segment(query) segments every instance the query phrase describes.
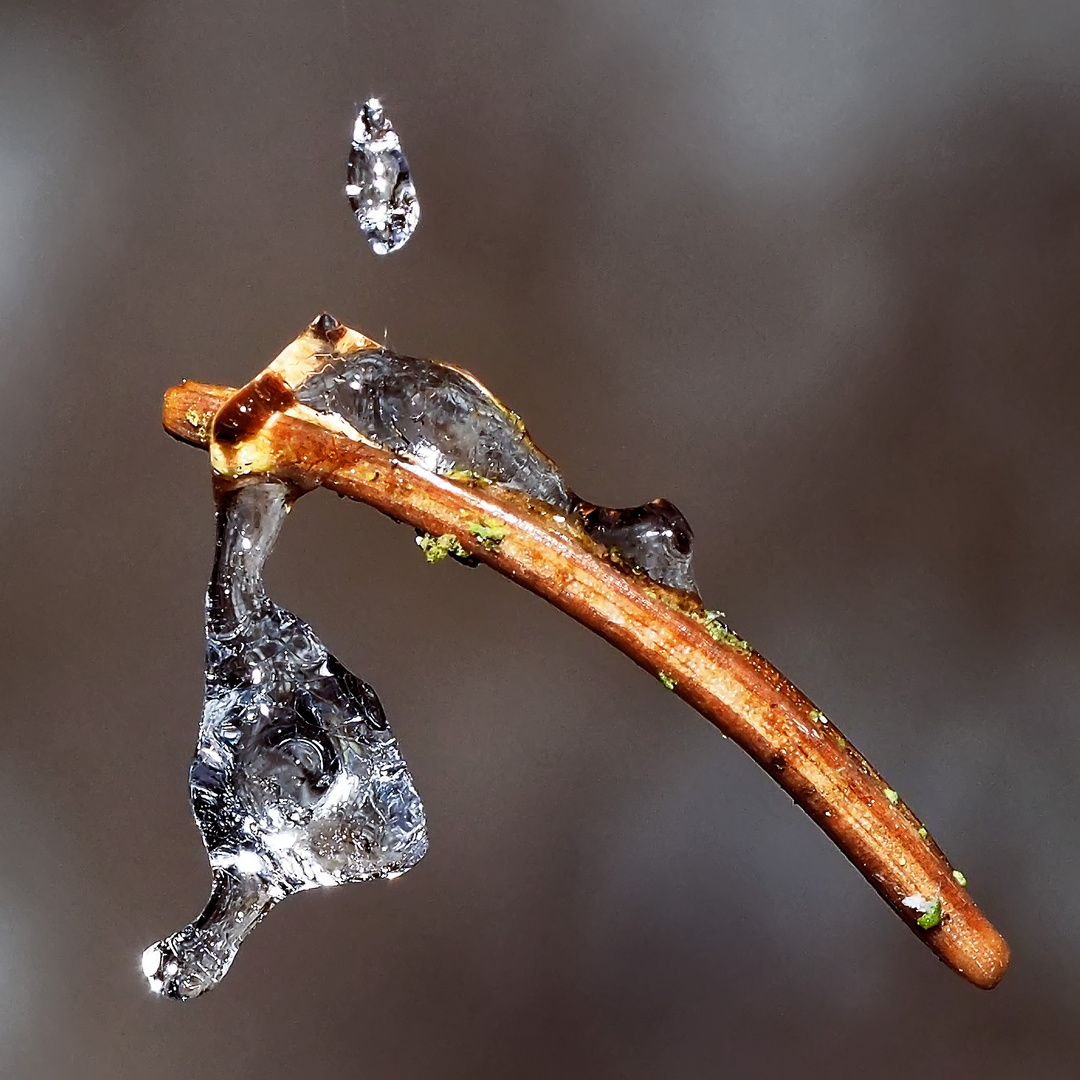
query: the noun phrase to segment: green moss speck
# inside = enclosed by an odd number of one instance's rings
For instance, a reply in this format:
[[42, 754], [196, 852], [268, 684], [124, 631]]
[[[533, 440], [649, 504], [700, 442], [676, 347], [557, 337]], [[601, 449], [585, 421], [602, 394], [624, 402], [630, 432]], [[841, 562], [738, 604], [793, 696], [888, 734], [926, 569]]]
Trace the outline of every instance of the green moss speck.
[[213, 414], [202, 414], [193, 406], [186, 409], [185, 418], [188, 422], [196, 431], [201, 438], [208, 438], [210, 425]]
[[899, 799], [898, 793], [893, 789], [887, 787], [884, 790], [884, 794], [890, 803], [894, 805], [898, 803]]
[[928, 930], [936, 927], [941, 923], [942, 913], [941, 899], [936, 899], [931, 908], [920, 916], [917, 920], [917, 925], [924, 930]]
[[494, 550], [508, 534], [508, 528], [501, 524], [489, 524], [479, 521], [469, 522], [469, 532], [476, 537], [490, 550]]
[[416, 536], [416, 542], [423, 552], [428, 562], [434, 564], [449, 556], [462, 560], [468, 560], [472, 558], [453, 534], [444, 534], [436, 537], [429, 533], [422, 533]]
[[723, 621], [723, 613], [718, 611], [706, 611], [703, 623], [705, 629], [714, 639], [745, 653], [751, 652], [752, 648], [747, 641], [737, 636]]
[[967, 880], [965, 875], [959, 870], [953, 869], [952, 876], [962, 888], [967, 886]]
[[928, 836], [928, 830], [922, 825], [918, 830], [918, 835], [925, 840]]
[[664, 672], [658, 673], [658, 678], [661, 683], [667, 690], [671, 691], [675, 689], [677, 682], [671, 676]]

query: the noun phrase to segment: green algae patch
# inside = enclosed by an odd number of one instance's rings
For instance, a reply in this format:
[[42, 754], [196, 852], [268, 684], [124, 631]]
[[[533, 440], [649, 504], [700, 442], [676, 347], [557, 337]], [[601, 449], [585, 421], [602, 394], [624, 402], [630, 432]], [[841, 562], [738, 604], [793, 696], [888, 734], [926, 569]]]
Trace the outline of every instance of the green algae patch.
[[451, 470], [441, 474], [441, 475], [448, 479], [461, 483], [477, 486], [489, 486], [491, 482], [488, 478], [478, 473], [468, 470]]
[[658, 678], [661, 684], [669, 691], [673, 691], [677, 685], [677, 681], [665, 672], [658, 673]]
[[185, 413], [185, 418], [201, 439], [209, 439], [210, 435], [210, 430], [213, 418], [213, 413], [201, 413], [193, 406], [187, 409]]
[[508, 528], [500, 523], [490, 524], [479, 521], [469, 522], [469, 531], [475, 537], [486, 547], [490, 550], [494, 550], [508, 534]]
[[703, 623], [705, 629], [714, 640], [728, 645], [744, 653], [750, 653], [753, 649], [748, 642], [741, 638], [730, 629], [723, 620], [723, 613], [718, 611], [706, 611]]
[[424, 554], [427, 561], [432, 564], [437, 563], [450, 556], [462, 561], [468, 561], [473, 558], [453, 534], [444, 534], [437, 537], [429, 533], [422, 533], [417, 536], [416, 542]]

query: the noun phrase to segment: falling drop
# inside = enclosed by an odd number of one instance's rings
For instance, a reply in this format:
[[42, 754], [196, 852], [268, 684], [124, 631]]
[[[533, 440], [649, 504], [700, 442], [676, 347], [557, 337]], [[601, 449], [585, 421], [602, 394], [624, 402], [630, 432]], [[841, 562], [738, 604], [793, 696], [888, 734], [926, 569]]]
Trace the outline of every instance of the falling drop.
[[419, 220], [420, 208], [406, 158], [401, 149], [400, 141], [378, 98], [372, 97], [361, 107], [355, 122], [345, 190], [360, 228], [375, 254], [384, 255], [403, 246], [413, 234]]
[[428, 849], [424, 810], [375, 692], [341, 665], [304, 622], [269, 599], [263, 584], [262, 569], [287, 514], [293, 493], [284, 484], [262, 481], [221, 488], [218, 495], [218, 534], [216, 558], [206, 605], [207, 658], [205, 703], [198, 746], [190, 773], [191, 800], [213, 871], [212, 897], [194, 923], [145, 950], [142, 967], [153, 992], [183, 1001], [214, 986], [226, 974], [242, 941], [274, 905], [295, 891], [398, 875], [415, 865]]

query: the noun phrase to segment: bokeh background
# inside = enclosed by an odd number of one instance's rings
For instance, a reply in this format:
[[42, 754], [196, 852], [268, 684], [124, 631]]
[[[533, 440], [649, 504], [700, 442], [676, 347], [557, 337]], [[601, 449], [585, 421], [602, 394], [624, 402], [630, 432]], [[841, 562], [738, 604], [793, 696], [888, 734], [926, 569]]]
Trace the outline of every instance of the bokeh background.
[[[4, 736], [0, 767], [0, 1075], [21, 1078], [570, 1078], [1072, 1078], [1080, 1042], [1078, 406], [1080, 402], [1080, 4], [1057, 0], [893, 4], [887, 0], [459, 0], [455, 3], [6, 0], [0, 6], [0, 578]], [[826, 710], [929, 824], [1014, 949], [1013, 971], [988, 995], [937, 964], [802, 813], [734, 746], [605, 643], [490, 571], [424, 563], [408, 529], [320, 492], [301, 502], [270, 565], [271, 590], [380, 693], [428, 808], [431, 854], [403, 879], [299, 895], [267, 918], [218, 990], [185, 1006], [152, 999], [138, 970], [141, 949], [199, 912], [210, 880], [185, 790], [202, 700], [202, 595], [211, 561], [212, 513], [206, 457], [161, 433], [161, 392], [184, 377], [240, 384], [323, 309], [399, 349], [468, 366], [519, 412], [585, 497], [617, 506], [668, 496], [694, 523], [702, 594]], [[378, 92], [404, 139], [424, 210], [409, 247], [379, 261], [357, 233], [342, 192], [353, 109]]]

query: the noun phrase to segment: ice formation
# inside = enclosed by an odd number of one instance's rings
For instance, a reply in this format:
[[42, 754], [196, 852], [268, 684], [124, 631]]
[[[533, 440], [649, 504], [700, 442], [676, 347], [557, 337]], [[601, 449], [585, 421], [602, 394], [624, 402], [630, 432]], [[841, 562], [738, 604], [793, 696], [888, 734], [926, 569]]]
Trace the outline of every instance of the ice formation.
[[623, 570], [696, 595], [691, 565], [693, 535], [683, 515], [666, 499], [623, 510], [598, 506], [577, 497], [554, 462], [535, 446], [520, 419], [468, 373], [441, 362], [400, 356], [323, 314], [264, 371], [220, 409], [213, 422], [211, 457], [216, 472], [218, 530], [216, 558], [206, 604], [207, 663], [205, 704], [197, 751], [190, 772], [191, 801], [214, 872], [211, 898], [198, 920], [144, 951], [143, 968], [152, 989], [163, 996], [187, 1000], [209, 989], [225, 975], [246, 935], [275, 904], [295, 891], [400, 874], [417, 863], [428, 847], [424, 811], [375, 692], [342, 666], [301, 619], [276, 605], [265, 592], [262, 570], [297, 491], [259, 476], [274, 442], [267, 434], [274, 415], [297, 407], [322, 416], [333, 429], [369, 441], [434, 473], [496, 485], [525, 495], [574, 520]]
[[619, 556], [622, 563], [674, 589], [696, 592], [691, 564], [693, 532], [685, 518], [673, 504], [661, 499], [633, 508], [607, 508], [585, 502], [572, 491], [556, 464], [534, 445], [520, 419], [468, 373], [441, 362], [398, 355], [368, 339], [354, 340], [328, 315], [313, 322], [309, 335], [327, 339], [322, 352], [315, 342], [301, 372], [293, 359], [282, 368], [292, 374], [291, 390], [298, 403], [341, 420], [360, 435], [439, 474], [466, 474], [525, 493], [578, 518], [589, 535]]
[[152, 989], [163, 996], [187, 1000], [214, 986], [227, 972], [243, 939], [275, 904], [296, 891], [401, 874], [417, 863], [428, 848], [424, 810], [374, 690], [344, 668], [300, 618], [276, 605], [265, 592], [261, 571], [289, 509], [292, 491], [276, 482], [251, 481], [219, 487], [217, 552], [206, 604], [207, 659], [205, 705], [196, 754], [190, 772], [191, 801], [214, 872], [211, 898], [198, 920], [145, 951], [142, 966]]

